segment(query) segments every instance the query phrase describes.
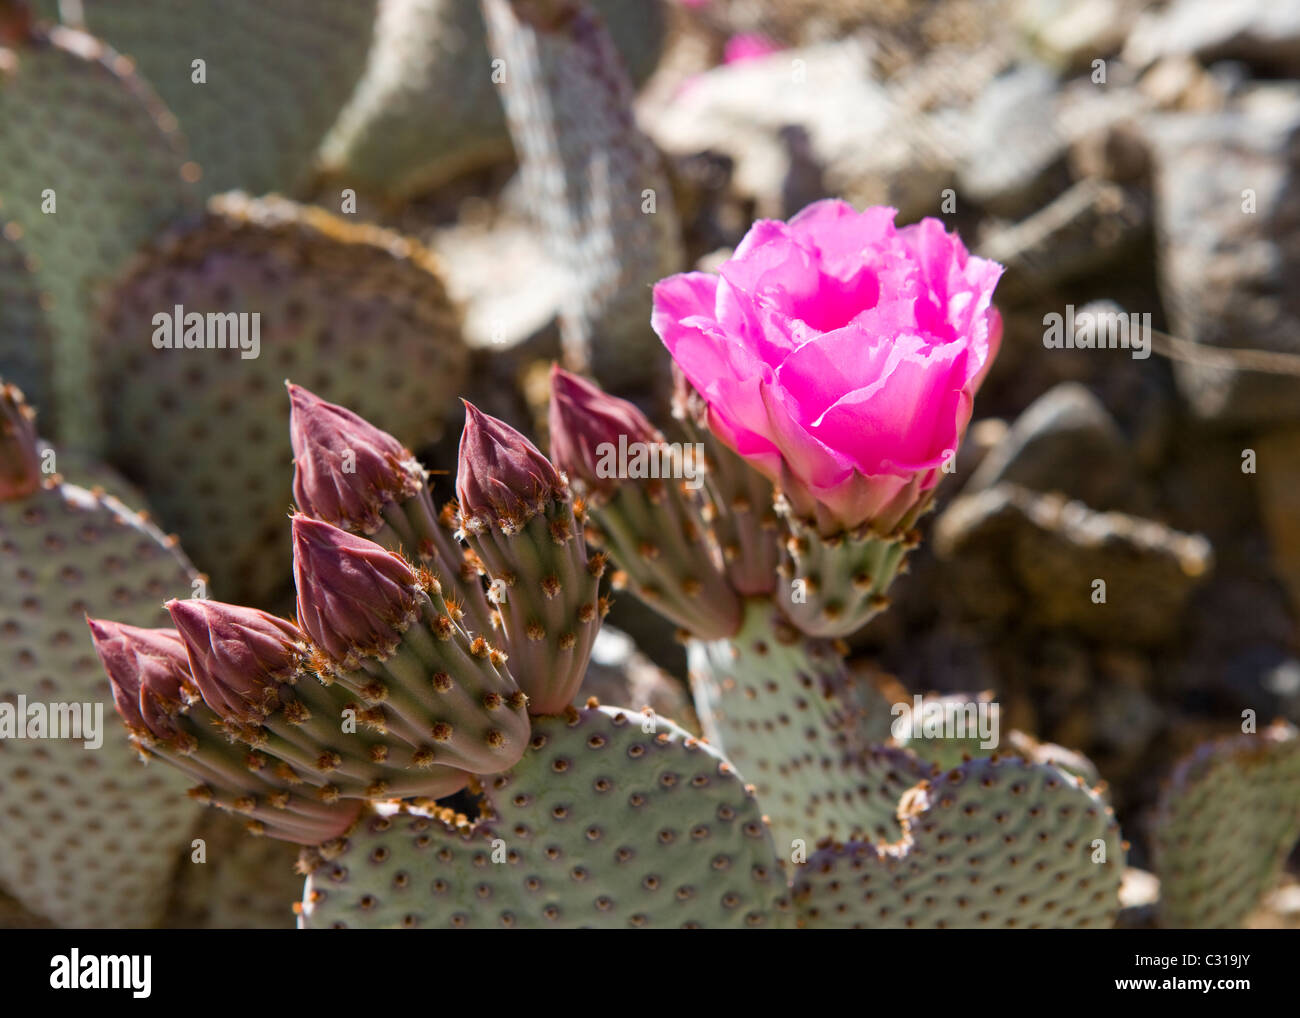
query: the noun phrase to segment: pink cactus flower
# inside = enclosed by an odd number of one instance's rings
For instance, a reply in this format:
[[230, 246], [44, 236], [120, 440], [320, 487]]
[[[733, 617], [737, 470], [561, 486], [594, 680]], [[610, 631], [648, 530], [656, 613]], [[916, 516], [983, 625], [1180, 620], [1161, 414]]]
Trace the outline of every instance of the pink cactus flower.
[[731, 36], [725, 43], [723, 57], [725, 64], [734, 64], [761, 58], [779, 51], [782, 48], [763, 35], [752, 33], [742, 33]]
[[828, 200], [812, 204], [788, 222], [757, 221], [718, 274], [688, 273], [672, 276], [655, 285], [652, 324], [683, 373], [708, 404], [708, 424], [719, 438], [777, 484], [798, 516], [815, 520], [824, 534], [867, 526], [886, 533], [907, 522], [924, 505], [970, 422], [974, 397], [998, 350], [1002, 320], [990, 301], [1003, 267], [969, 254], [959, 238], [935, 219], [896, 229], [894, 208], [874, 207], [858, 213], [844, 201]]

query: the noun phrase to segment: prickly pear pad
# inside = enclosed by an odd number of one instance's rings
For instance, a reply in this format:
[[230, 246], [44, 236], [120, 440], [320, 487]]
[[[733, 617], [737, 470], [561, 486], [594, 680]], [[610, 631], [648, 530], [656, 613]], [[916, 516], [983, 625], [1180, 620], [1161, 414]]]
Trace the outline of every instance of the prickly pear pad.
[[26, 498], [0, 504], [0, 702], [13, 703], [20, 694], [29, 702], [98, 704], [102, 710], [101, 746], [89, 750], [79, 739], [0, 739], [0, 882], [28, 908], [66, 926], [134, 927], [154, 924], [167, 903], [157, 888], [166, 886], [201, 808], [185, 796], [186, 779], [167, 765], [143, 766], [124, 736], [112, 706], [109, 683], [95, 655], [84, 615], [109, 612], [133, 625], [156, 626], [168, 621], [161, 605], [168, 596], [188, 597], [195, 574], [171, 539], [115, 499], [69, 485], [51, 483]]
[[582, 927], [774, 927], [788, 922], [786, 874], [753, 794], [718, 753], [671, 722], [640, 712], [593, 706], [561, 716], [534, 719], [533, 745], [517, 767], [485, 782], [484, 795], [493, 815], [457, 829], [439, 819], [406, 815], [370, 818], [339, 845], [327, 845], [304, 861], [315, 867], [308, 878], [300, 922], [304, 926], [547, 928]]
[[1159, 803], [1152, 828], [1157, 873], [1161, 881], [1160, 915], [1163, 926], [1211, 928], [1236, 927], [1272, 884], [1300, 834], [1300, 739], [1290, 725], [1276, 724], [1259, 733], [1242, 735], [1204, 744], [1178, 765]]
[[917, 786], [900, 799], [898, 814], [904, 837], [891, 844], [853, 843], [829, 846], [813, 854], [796, 875], [794, 891], [799, 924], [809, 928], [904, 928], [1111, 927], [1118, 910], [1118, 891], [1124, 867], [1124, 851], [1112, 811], [1094, 790], [1053, 766], [1008, 757], [973, 760]]

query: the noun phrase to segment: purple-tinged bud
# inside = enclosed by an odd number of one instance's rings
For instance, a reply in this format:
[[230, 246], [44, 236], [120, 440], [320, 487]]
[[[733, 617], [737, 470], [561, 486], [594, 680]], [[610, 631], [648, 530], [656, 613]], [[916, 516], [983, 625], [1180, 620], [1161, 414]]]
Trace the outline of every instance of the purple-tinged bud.
[[307, 658], [306, 637], [295, 625], [259, 610], [203, 599], [171, 600], [165, 604], [187, 650], [191, 674], [205, 703], [222, 718], [251, 724], [259, 722], [278, 705], [277, 684], [293, 680]]
[[417, 494], [425, 485], [425, 472], [411, 452], [394, 438], [346, 408], [326, 402], [300, 386], [286, 382], [291, 402], [290, 434], [295, 464], [293, 490], [296, 503], [304, 513], [346, 529], [371, 534], [381, 526], [384, 506], [390, 502], [401, 502]]
[[192, 683], [185, 646], [176, 630], [140, 628], [109, 621], [87, 618], [96, 651], [109, 677], [116, 709], [130, 730], [138, 735], [169, 741], [178, 734], [171, 718], [189, 701]]
[[467, 401], [463, 401], [466, 409], [466, 421], [459, 445], [457, 488], [462, 524], [468, 532], [481, 530], [494, 523], [507, 533], [514, 532], [543, 509], [548, 501], [565, 498], [566, 486], [556, 469], [528, 439], [505, 423], [480, 411]]
[[40, 487], [42, 477], [40, 468], [38, 442], [34, 424], [35, 415], [18, 388], [10, 384], [0, 384], [0, 502], [26, 497]]
[[656, 445], [663, 441], [663, 436], [634, 404], [607, 394], [595, 384], [556, 365], [553, 369], [549, 418], [552, 458], [557, 466], [589, 492], [608, 494], [618, 488], [618, 453], [633, 444]]
[[360, 654], [384, 655], [390, 652], [418, 611], [416, 574], [402, 557], [368, 540], [301, 514], [292, 517], [293, 553], [299, 624], [319, 649], [337, 663], [351, 662]]

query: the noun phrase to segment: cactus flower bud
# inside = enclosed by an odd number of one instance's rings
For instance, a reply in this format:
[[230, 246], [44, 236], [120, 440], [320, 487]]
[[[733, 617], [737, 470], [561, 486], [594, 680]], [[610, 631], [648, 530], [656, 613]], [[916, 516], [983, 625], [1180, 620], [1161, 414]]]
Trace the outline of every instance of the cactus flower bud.
[[189, 688], [192, 683], [184, 644], [176, 630], [140, 628], [110, 621], [87, 618], [96, 651], [109, 677], [116, 709], [130, 730], [138, 735], [168, 741], [178, 734], [171, 717], [190, 699]]
[[564, 497], [566, 486], [555, 468], [529, 440], [505, 423], [480, 411], [467, 401], [463, 401], [466, 409], [466, 423], [460, 439], [456, 490], [463, 524], [467, 532], [481, 530], [495, 522], [507, 534], [516, 531], [541, 511], [547, 502]]
[[250, 723], [259, 722], [278, 704], [277, 683], [293, 680], [306, 658], [306, 636], [293, 624], [258, 610], [203, 599], [171, 600], [165, 604], [185, 646], [193, 679], [206, 705], [224, 718]]
[[338, 663], [353, 661], [358, 654], [384, 654], [390, 652], [417, 611], [417, 576], [401, 557], [368, 540], [297, 513], [292, 520], [293, 554], [299, 624], [319, 649]]
[[30, 494], [40, 486], [41, 480], [37, 439], [34, 424], [35, 414], [25, 401], [22, 392], [12, 384], [2, 384], [0, 388], [0, 501], [14, 500]]
[[586, 491], [607, 495], [618, 487], [617, 471], [610, 469], [616, 449], [636, 443], [655, 444], [663, 441], [663, 436], [634, 404], [607, 394], [596, 385], [555, 365], [551, 374], [552, 390], [549, 417], [552, 456], [557, 466]]
[[388, 502], [401, 502], [420, 492], [425, 484], [425, 473], [410, 451], [392, 437], [348, 409], [324, 401], [302, 387], [287, 382], [291, 404], [290, 435], [295, 465], [293, 488], [295, 501], [302, 511], [339, 527], [371, 534], [381, 526], [381, 513]]

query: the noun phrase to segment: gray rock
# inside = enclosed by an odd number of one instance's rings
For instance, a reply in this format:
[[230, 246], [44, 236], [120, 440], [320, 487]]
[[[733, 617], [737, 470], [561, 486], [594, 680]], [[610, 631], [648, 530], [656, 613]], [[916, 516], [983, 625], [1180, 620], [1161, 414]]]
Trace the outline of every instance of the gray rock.
[[1177, 633], [1186, 601], [1212, 567], [1212, 549], [1203, 537], [1178, 532], [1155, 522], [1115, 512], [1099, 513], [1059, 495], [1040, 495], [1006, 483], [955, 500], [941, 515], [935, 526], [935, 553], [958, 564], [951, 572], [955, 590], [968, 611], [986, 618], [995, 613], [1033, 627], [1068, 629], [1108, 644], [1160, 645]]
[[641, 110], [643, 125], [657, 145], [674, 160], [688, 159], [708, 152], [731, 161], [731, 186], [737, 197], [752, 202], [757, 217], [786, 218], [813, 197], [837, 194], [858, 205], [887, 202], [901, 209], [904, 218], [937, 212], [941, 189], [951, 184], [962, 139], [956, 131], [913, 109], [911, 103], [874, 79], [870, 46], [857, 39], [779, 52], [765, 58], [717, 67], [692, 78], [667, 102]]
[[1085, 387], [1076, 383], [1061, 383], [1040, 397], [1019, 416], [1002, 440], [985, 457], [964, 490], [970, 494], [1006, 481], [1040, 492], [1059, 492], [1098, 509], [1121, 507], [1135, 482], [1132, 456], [1118, 425], [1100, 401]]
[[1057, 125], [1058, 81], [1044, 66], [1022, 65], [990, 82], [964, 117], [966, 136], [969, 141], [958, 177], [959, 193], [997, 216], [1019, 217], [1039, 207], [1050, 196], [1059, 191], [1066, 177], [1064, 164], [1068, 143]]
[[1300, 5], [1292, 0], [1176, 0], [1162, 9], [1144, 12], [1130, 34], [1123, 52], [1125, 61], [1142, 66], [1169, 55], [1193, 55], [1206, 62], [1224, 59], [1244, 60], [1272, 73], [1300, 75]]
[[649, 706], [656, 714], [674, 721], [691, 731], [698, 731], [698, 722], [685, 687], [641, 654], [629, 636], [605, 626], [598, 635], [584, 681], [575, 702], [576, 706], [584, 704], [588, 697], [594, 697], [604, 705], [637, 709]]
[[1053, 66], [1075, 71], [1089, 68], [1094, 59], [1107, 57], [1121, 48], [1139, 10], [1137, 0], [1019, 0], [1015, 10], [1016, 25], [1028, 40], [1036, 55]]
[[[1296, 169], [1300, 162], [1300, 91], [1280, 86], [1258, 90], [1232, 112], [1203, 115], [1153, 115], [1144, 122], [1155, 165], [1156, 218], [1162, 293], [1174, 336], [1200, 345], [1300, 353], [1300, 290], [1294, 283], [1300, 272], [1300, 197]], [[1244, 426], [1300, 419], [1300, 380], [1293, 375], [1263, 373], [1221, 364], [1211, 356], [1173, 365], [1180, 392], [1197, 416], [1223, 426]]]
[[1146, 235], [1151, 221], [1150, 202], [1144, 188], [1095, 179], [1081, 180], [1022, 221], [993, 231], [979, 246], [978, 253], [1004, 265], [1007, 269], [998, 289], [999, 300], [1020, 301], [1034, 298], [1058, 283], [1081, 277], [1123, 257]]

